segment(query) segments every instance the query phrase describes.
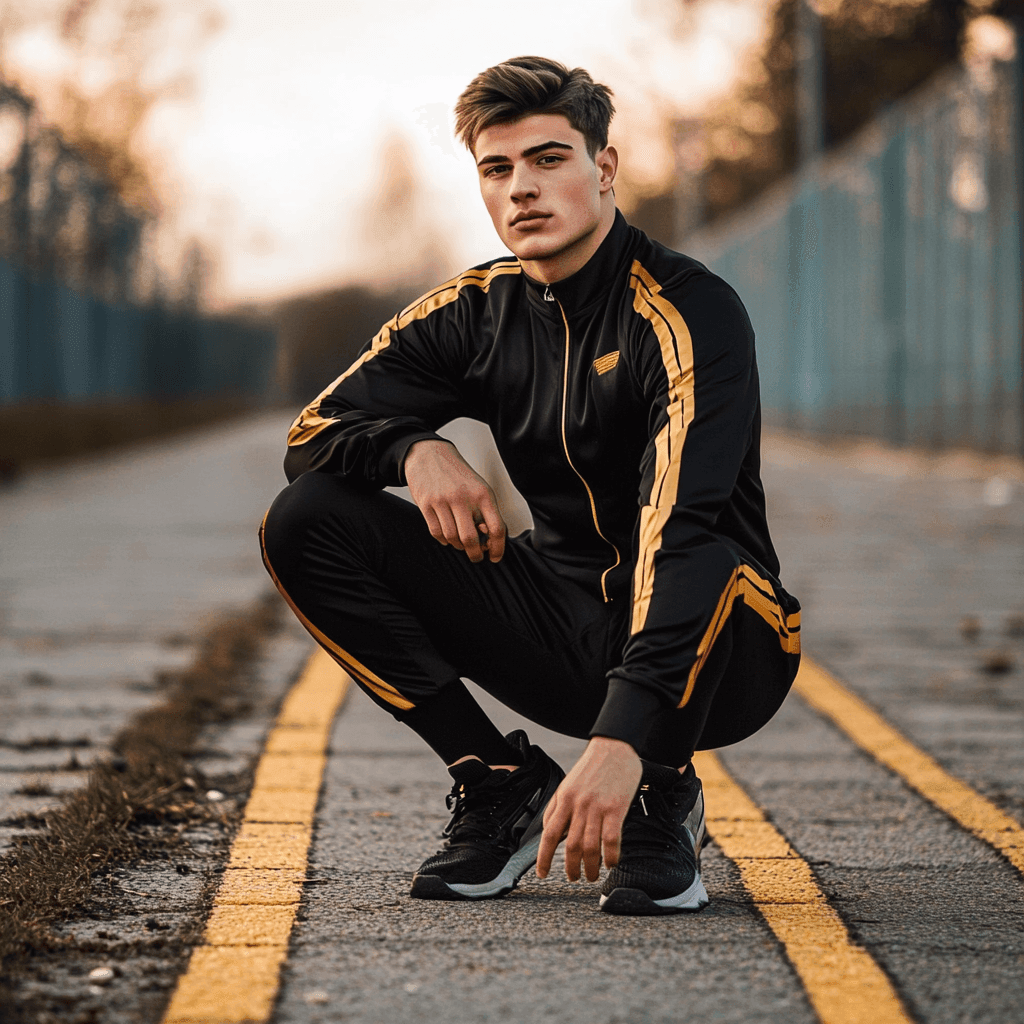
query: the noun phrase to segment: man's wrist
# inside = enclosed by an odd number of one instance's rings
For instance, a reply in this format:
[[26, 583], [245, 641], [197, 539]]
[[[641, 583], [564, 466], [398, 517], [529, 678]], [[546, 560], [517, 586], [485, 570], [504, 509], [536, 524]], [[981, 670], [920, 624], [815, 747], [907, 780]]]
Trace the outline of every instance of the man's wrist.
[[597, 747], [615, 747], [624, 748], [639, 756], [633, 744], [626, 740], [613, 736], [606, 735], [602, 733], [592, 733], [589, 738], [589, 743]]
[[[430, 454], [432, 450], [436, 451], [440, 447], [446, 446], [452, 448], [456, 447], [450, 442], [440, 438], [419, 438], [411, 443], [406, 451], [402, 462], [401, 471], [402, 476], [406, 483], [408, 482], [408, 472], [410, 465], [420, 458]], [[419, 447], [419, 453], [415, 457], [413, 453]]]
[[407, 466], [415, 450], [419, 447], [421, 455], [428, 450], [428, 447], [435, 448], [442, 446], [454, 447], [452, 442], [439, 438], [421, 438], [412, 442], [406, 451], [403, 466]]

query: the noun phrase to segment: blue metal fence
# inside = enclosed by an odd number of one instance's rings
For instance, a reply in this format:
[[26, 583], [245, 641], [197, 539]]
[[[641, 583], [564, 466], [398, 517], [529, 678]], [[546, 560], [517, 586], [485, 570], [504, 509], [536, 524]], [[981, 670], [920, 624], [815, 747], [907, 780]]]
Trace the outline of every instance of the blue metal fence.
[[99, 398], [175, 398], [221, 394], [267, 396], [276, 360], [276, 333], [229, 319], [201, 317], [156, 306], [145, 307], [108, 303], [51, 280], [41, 280], [0, 258], [0, 406], [39, 399], [72, 401]]
[[707, 263], [736, 288], [749, 310], [756, 332], [766, 421], [818, 433], [854, 433], [931, 446], [969, 445], [997, 451], [1021, 451], [1024, 440], [1024, 389], [1022, 385], [1021, 162], [1021, 56], [1016, 59], [969, 71], [953, 69], [886, 113], [849, 144], [810, 165], [724, 225], [703, 230], [682, 241], [681, 248]]

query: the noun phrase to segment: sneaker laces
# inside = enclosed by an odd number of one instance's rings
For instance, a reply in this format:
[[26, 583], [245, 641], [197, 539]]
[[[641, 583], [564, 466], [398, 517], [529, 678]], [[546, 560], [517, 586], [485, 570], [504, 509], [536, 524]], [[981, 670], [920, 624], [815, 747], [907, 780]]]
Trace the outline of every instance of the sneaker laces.
[[[511, 773], [498, 769], [492, 771], [491, 776], [474, 785], [456, 782], [446, 797], [446, 808], [452, 812], [452, 817], [441, 833], [442, 838], [449, 840], [449, 844], [480, 839], [489, 840], [497, 837], [501, 829], [495, 827], [495, 811], [506, 796], [501, 790], [501, 785]], [[499, 771], [504, 777], [494, 778]]]
[[631, 856], [636, 853], [648, 856], [664, 856], [680, 846], [683, 840], [678, 817], [681, 795], [676, 789], [666, 792], [652, 789], [647, 785], [642, 785], [624, 823], [623, 830], [623, 843], [628, 842]]

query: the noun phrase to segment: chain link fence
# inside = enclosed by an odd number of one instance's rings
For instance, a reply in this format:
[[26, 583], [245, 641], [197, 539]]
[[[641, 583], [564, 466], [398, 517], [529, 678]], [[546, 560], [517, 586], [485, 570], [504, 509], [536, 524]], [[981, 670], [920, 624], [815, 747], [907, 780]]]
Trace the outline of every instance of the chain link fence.
[[172, 399], [226, 395], [264, 399], [270, 394], [276, 357], [275, 331], [234, 319], [202, 316], [189, 306], [188, 297], [176, 305], [160, 299], [159, 287], [149, 286], [150, 296], [143, 296], [142, 277], [154, 278], [153, 268], [145, 265], [142, 249], [148, 215], [125, 204], [111, 183], [54, 129], [42, 124], [32, 100], [13, 86], [0, 82], [0, 408], [26, 403]]
[[1015, 58], [948, 70], [916, 94], [890, 108], [848, 144], [811, 164], [725, 224], [697, 232], [681, 242], [684, 250], [706, 263], [735, 287], [748, 308], [756, 333], [766, 422], [812, 433], [868, 435], [898, 443], [935, 447], [966, 446], [1016, 454], [1024, 450], [1024, 389], [1022, 385], [1022, 68], [1019, 33]]

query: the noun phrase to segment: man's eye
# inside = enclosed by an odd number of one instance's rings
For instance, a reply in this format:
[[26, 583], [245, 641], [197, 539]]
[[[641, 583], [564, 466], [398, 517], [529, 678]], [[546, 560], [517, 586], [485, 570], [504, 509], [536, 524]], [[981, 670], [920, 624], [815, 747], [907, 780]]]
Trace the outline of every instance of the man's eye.
[[490, 165], [484, 172], [484, 176], [487, 177], [493, 176], [506, 171], [509, 169], [508, 165]]

